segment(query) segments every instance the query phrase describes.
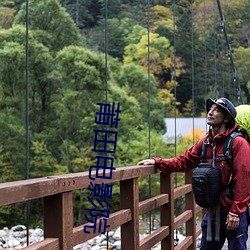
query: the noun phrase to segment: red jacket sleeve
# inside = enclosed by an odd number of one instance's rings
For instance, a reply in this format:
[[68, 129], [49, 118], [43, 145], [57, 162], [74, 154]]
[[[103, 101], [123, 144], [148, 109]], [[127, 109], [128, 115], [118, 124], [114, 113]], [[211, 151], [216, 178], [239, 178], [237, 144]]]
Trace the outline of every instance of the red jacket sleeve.
[[172, 173], [175, 172], [184, 172], [189, 171], [197, 167], [200, 162], [201, 149], [202, 145], [202, 140], [198, 142], [193, 146], [188, 149], [181, 155], [177, 157], [168, 159], [165, 159], [154, 157], [155, 163], [156, 168], [160, 170], [162, 172], [166, 174]]

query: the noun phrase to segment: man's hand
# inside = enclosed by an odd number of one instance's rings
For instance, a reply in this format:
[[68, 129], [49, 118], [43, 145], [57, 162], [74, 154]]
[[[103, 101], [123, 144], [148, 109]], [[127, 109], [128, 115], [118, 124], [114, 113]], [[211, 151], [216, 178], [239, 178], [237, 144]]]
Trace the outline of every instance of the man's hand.
[[236, 229], [239, 225], [239, 220], [240, 220], [239, 216], [235, 215], [231, 215], [230, 212], [227, 216], [226, 225], [227, 223], [227, 229], [230, 230]]
[[137, 163], [137, 165], [154, 165], [155, 164], [155, 160], [153, 159], [147, 159], [143, 160]]

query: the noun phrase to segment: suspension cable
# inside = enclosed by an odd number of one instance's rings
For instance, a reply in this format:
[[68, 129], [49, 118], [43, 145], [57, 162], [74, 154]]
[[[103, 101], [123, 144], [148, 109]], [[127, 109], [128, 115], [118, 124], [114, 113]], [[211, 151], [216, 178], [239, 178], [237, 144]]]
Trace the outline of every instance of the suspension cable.
[[107, 28], [108, 30], [108, 25], [107, 21], [108, 17], [108, 0], [105, 0], [105, 76], [106, 92], [106, 104], [108, 104], [108, 76], [109, 78], [108, 73], [108, 32]]
[[192, 33], [191, 31], [192, 48], [192, 63], [191, 61], [192, 67], [191, 77], [192, 81], [192, 107], [193, 125], [193, 143], [194, 145], [195, 138], [194, 127], [195, 109], [194, 103], [195, 101], [195, 97], [194, 80], [194, 31], [193, 22], [194, 18], [193, 9], [193, 0], [191, 0], [191, 27]]
[[[151, 156], [151, 146], [150, 148], [151, 142], [150, 138], [151, 136], [150, 129], [151, 125], [150, 112], [150, 75], [150, 0], [148, 0], [147, 3], [147, 10], [148, 14], [147, 17], [147, 21], [148, 45], [148, 83], [148, 158], [152, 157]], [[149, 232], [151, 235], [151, 229], [152, 225], [151, 216], [152, 214], [150, 210], [149, 215]], [[151, 197], [151, 175], [148, 176], [149, 182], [149, 197]]]
[[203, 6], [204, 12], [204, 83], [205, 97], [207, 97], [207, 52], [206, 35], [206, 0], [204, 0], [204, 8]]
[[[174, 102], [174, 106], [175, 120], [174, 118], [175, 124], [175, 157], [177, 154], [177, 100], [176, 102], [177, 96], [177, 92], [176, 75], [176, 2], [177, 1], [173, 0], [173, 22], [174, 26], [173, 39], [173, 45], [174, 49], [173, 60], [174, 67], [173, 72], [174, 90], [174, 97], [175, 97]], [[178, 245], [179, 240], [178, 237], [178, 232], [176, 228], [175, 234], [176, 232], [175, 245]], [[175, 173], [175, 187], [177, 187], [177, 173]]]
[[237, 76], [236, 69], [234, 64], [233, 57], [232, 53], [231, 46], [228, 39], [226, 27], [225, 23], [225, 19], [223, 15], [221, 6], [220, 1], [221, 0], [217, 0], [217, 4], [220, 16], [220, 27], [222, 32], [223, 32], [227, 47], [227, 57], [228, 57], [230, 61], [230, 65], [232, 70], [232, 74], [234, 85], [234, 91], [237, 83], [238, 82], [236, 93], [239, 105], [241, 103], [242, 103], [241, 91], [241, 87], [239, 81], [237, 81]]
[[176, 148], [177, 142], [176, 138], [177, 136], [177, 131], [176, 121], [177, 111], [176, 100], [177, 94], [176, 77], [176, 4], [175, 0], [173, 0], [173, 18], [174, 28], [173, 37], [174, 35], [173, 41], [174, 47], [173, 62], [174, 66], [173, 68], [173, 72], [174, 90], [174, 95], [175, 99], [174, 104], [175, 124], [175, 157], [177, 153], [177, 146]]
[[[217, 91], [217, 85], [218, 87], [217, 80], [217, 60], [216, 62], [217, 58], [217, 38], [216, 25], [214, 24], [214, 31], [213, 29], [214, 35], [214, 89], [216, 93]], [[214, 23], [217, 23], [215, 21], [216, 21], [215, 8], [215, 0], [213, 2], [214, 12]]]
[[[26, 0], [26, 45], [25, 49], [26, 57], [26, 122], [25, 120], [26, 126], [26, 172], [25, 179], [29, 179], [29, 0]], [[26, 233], [27, 245], [29, 245], [29, 217], [30, 203], [28, 202], [26, 202], [25, 210], [26, 218], [26, 228], [27, 232]]]
[[[108, 70], [108, 21], [107, 23], [108, 17], [108, 0], [105, 0], [105, 21], [104, 25], [105, 35], [104, 39], [105, 41], [105, 75], [105, 85], [106, 89], [105, 94], [106, 104], [108, 104], [108, 77], [109, 79]], [[107, 240], [107, 246], [106, 244], [107, 250], [109, 247], [109, 235], [107, 230], [106, 234]], [[108, 129], [108, 124], [106, 127], [106, 132]], [[110, 209], [108, 205], [107, 207], [108, 211]], [[108, 157], [108, 153], [106, 153], [107, 158]]]

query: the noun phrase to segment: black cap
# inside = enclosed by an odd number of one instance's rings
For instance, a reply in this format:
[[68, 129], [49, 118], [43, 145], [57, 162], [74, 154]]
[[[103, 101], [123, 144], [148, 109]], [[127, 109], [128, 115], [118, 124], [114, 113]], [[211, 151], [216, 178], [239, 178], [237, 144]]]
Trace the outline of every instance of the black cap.
[[221, 97], [221, 98], [213, 100], [214, 99], [208, 98], [206, 101], [206, 105], [207, 113], [208, 113], [212, 105], [215, 104], [219, 106], [225, 110], [231, 115], [234, 120], [235, 120], [237, 113], [237, 112], [234, 105], [227, 99], [223, 97]]

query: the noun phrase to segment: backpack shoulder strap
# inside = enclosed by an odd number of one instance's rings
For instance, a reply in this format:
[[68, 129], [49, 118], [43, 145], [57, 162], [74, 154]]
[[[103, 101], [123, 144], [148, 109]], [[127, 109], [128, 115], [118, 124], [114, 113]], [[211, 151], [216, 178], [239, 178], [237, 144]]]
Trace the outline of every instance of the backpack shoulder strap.
[[206, 157], [207, 145], [206, 143], [202, 142], [202, 150], [200, 158], [200, 162], [205, 162]]
[[238, 132], [234, 132], [232, 133], [227, 137], [225, 142], [223, 146], [223, 152], [225, 159], [229, 165], [229, 166], [232, 170], [233, 164], [232, 147], [232, 143], [234, 139], [238, 136], [242, 136], [242, 134]]

